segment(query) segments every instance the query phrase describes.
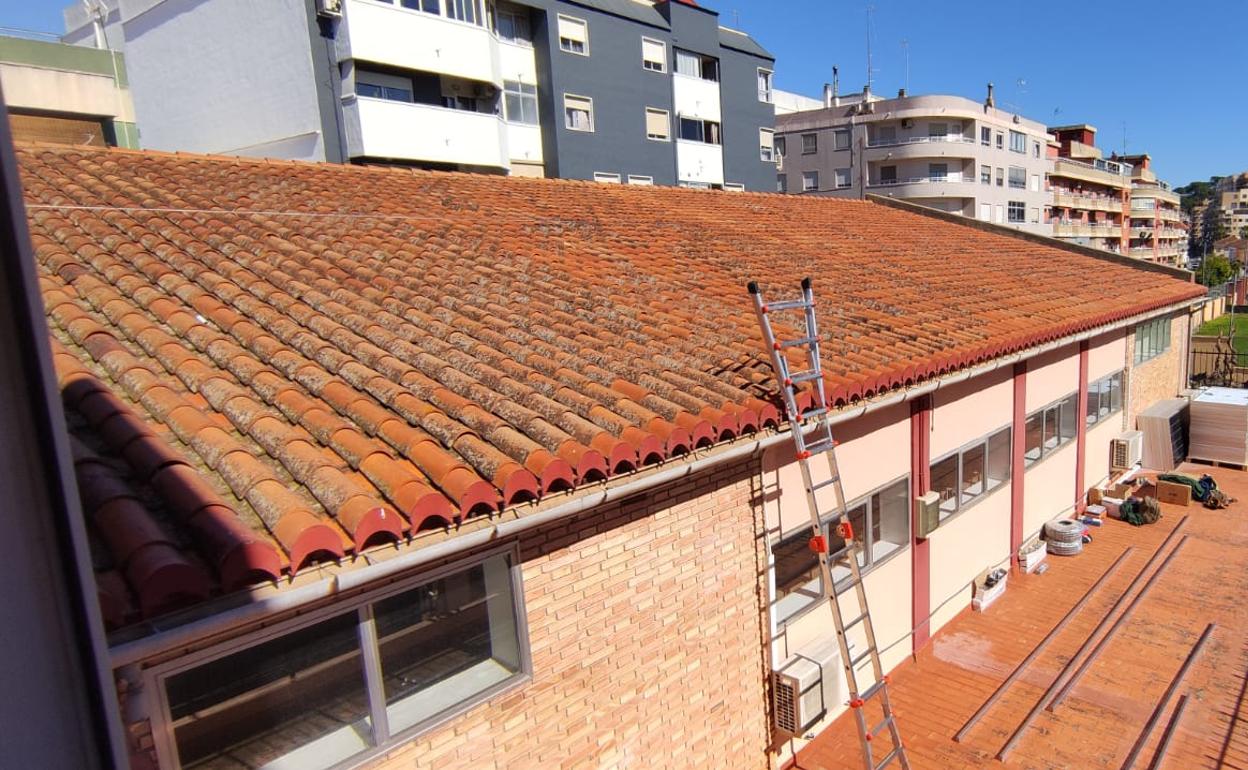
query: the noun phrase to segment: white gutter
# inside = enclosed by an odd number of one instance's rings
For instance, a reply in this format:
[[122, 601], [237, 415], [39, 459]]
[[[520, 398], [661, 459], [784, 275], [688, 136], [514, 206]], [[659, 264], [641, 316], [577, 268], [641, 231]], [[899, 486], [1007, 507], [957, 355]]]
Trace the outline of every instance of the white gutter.
[[[151, 658], [275, 615], [296, 610], [444, 558], [453, 556], [563, 518], [571, 517], [619, 499], [628, 498], [701, 471], [758, 454], [765, 449], [791, 441], [788, 431], [783, 430], [765, 435], [754, 434], [719, 447], [694, 453], [693, 459], [676, 460], [613, 486], [609, 480], [606, 486], [529, 515], [523, 516], [422, 548], [406, 551], [390, 559], [333, 575], [311, 584], [293, 589], [110, 648], [110, 660], [114, 669]], [[830, 414], [829, 422], [836, 425], [899, 404], [1035, 356], [1112, 331], [1131, 326], [1147, 318], [1188, 307], [1198, 300], [1178, 303], [996, 359], [896, 393]]]

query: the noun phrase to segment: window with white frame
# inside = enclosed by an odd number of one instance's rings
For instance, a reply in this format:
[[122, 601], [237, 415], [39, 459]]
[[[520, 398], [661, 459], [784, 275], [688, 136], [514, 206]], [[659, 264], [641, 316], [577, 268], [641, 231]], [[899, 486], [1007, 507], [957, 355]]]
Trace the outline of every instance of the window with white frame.
[[729, 192], [745, 192], [745, 187], [743, 183], [739, 183], [725, 182], [723, 185], [723, 190]]
[[1019, 201], [1008, 201], [1007, 217], [1007, 221], [1011, 223], [1021, 223], [1025, 222], [1025, 202]]
[[842, 189], [847, 188], [851, 185], [850, 176], [850, 168], [838, 168], [834, 170], [834, 178], [836, 189]]
[[1119, 371], [1101, 378], [1088, 384], [1088, 399], [1086, 415], [1087, 426], [1092, 426], [1118, 412], [1122, 410], [1122, 396], [1123, 372]]
[[1030, 177], [1030, 185], [1029, 189], [1033, 192], [1040, 192], [1040, 175], [1036, 174], [1032, 174]]
[[593, 103], [591, 98], [576, 95], [564, 94], [565, 127], [570, 130], [577, 131], [590, 132], [594, 131], [593, 122]]
[[817, 152], [817, 134], [813, 133], [801, 134], [802, 144], [802, 154], [813, 154]]
[[1033, 141], [1032, 145], [1033, 153], [1032, 153], [1034, 158], [1041, 158], [1041, 144], [1037, 141]]
[[775, 137], [774, 142], [775, 152], [778, 157], [783, 157], [786, 153], [786, 138], [782, 136], [778, 137]]
[[501, 552], [469, 565], [460, 565], [333, 607], [333, 611], [313, 614], [267, 628], [248, 638], [179, 659], [168, 667], [153, 669], [153, 682], [163, 697], [153, 727], [161, 746], [182, 767], [293, 767], [315, 769], [336, 766], [377, 748], [399, 744], [453, 710], [478, 702], [523, 678], [527, 664], [518, 611], [520, 600], [512, 555]]
[[645, 175], [636, 175], [630, 174], [627, 178], [628, 184], [633, 185], [650, 186], [654, 184], [653, 176]]
[[1072, 393], [1064, 398], [1032, 413], [1026, 417], [1024, 441], [1024, 466], [1029, 466], [1049, 455], [1075, 438], [1078, 416], [1077, 393]]
[[943, 139], [948, 136], [948, 124], [943, 122], [932, 122], [928, 124], [928, 138]]
[[1027, 184], [1027, 178], [1026, 169], [1021, 167], [1009, 167], [1008, 172], [1008, 186], [1013, 189], [1025, 189]]
[[503, 41], [526, 46], [532, 46], [532, 35], [527, 11], [518, 6], [504, 5], [499, 4], [496, 13], [496, 26], [499, 39]]
[[992, 141], [992, 128], [983, 125], [980, 132], [980, 144], [986, 146], [990, 146]]
[[833, 131], [834, 145], [834, 150], [846, 150], [850, 148], [850, 131], [847, 129]]
[[670, 141], [670, 120], [669, 113], [665, 110], [647, 107], [645, 111], [646, 134], [648, 139], [659, 141]]
[[360, 97], [383, 99], [392, 101], [413, 102], [413, 85], [411, 79], [387, 73], [375, 72], [358, 68], [354, 72], [355, 90], [356, 95]]
[[760, 160], [767, 162], [774, 162], [776, 157], [774, 143], [774, 130], [763, 128], [759, 128]]
[[589, 52], [587, 23], [583, 20], [560, 14], [557, 18], [557, 23], [560, 49], [565, 52], [587, 56]]
[[991, 185], [992, 181], [992, 167], [989, 165], [980, 165], [980, 183], [987, 185]]
[[1000, 187], [1004, 187], [1004, 169], [999, 166], [996, 170], [996, 186]]
[[1040, 211], [1039, 207], [1031, 207], [1029, 210], [1029, 215], [1028, 220], [1030, 223], [1037, 224], [1040, 222]]
[[780, 193], [786, 192], [787, 188], [787, 174], [777, 174], [776, 191]]
[[504, 81], [504, 117], [508, 122], [532, 125], [538, 125], [537, 86], [514, 81]]
[[808, 171], [802, 173], [802, 189], [804, 192], [809, 191], [814, 191], [818, 190], [819, 184], [819, 176], [817, 171]]
[[[910, 500], [908, 475], [846, 505], [846, 509], [856, 538], [863, 544], [859, 557], [860, 568], [865, 572], [884, 562], [888, 557], [903, 550], [910, 540]], [[808, 525], [783, 536], [771, 546], [775, 591], [773, 600], [777, 624], [782, 625], [817, 602], [822, 596], [822, 582], [817, 557], [809, 546], [811, 533]], [[823, 522], [829, 549], [836, 552], [846, 545], [829, 526], [837, 517], [831, 516]], [[833, 576], [838, 591], [844, 590], [843, 582], [851, 575], [845, 567], [834, 567]]]
[[1011, 428], [1006, 426], [930, 463], [930, 488], [939, 495], [939, 517], [942, 521], [1009, 481], [1011, 470]]
[[1004, 133], [999, 131], [995, 132], [995, 145], [997, 149], [1004, 149]]
[[662, 73], [666, 71], [666, 44], [662, 41], [642, 36], [641, 40], [642, 48], [642, 64], [644, 69]]
[[601, 172], [594, 172], [593, 177], [595, 182], [611, 184], [621, 184], [621, 176], [619, 173]]
[[1027, 146], [1026, 136], [1024, 133], [1010, 130], [1010, 150], [1019, 153], [1026, 153]]
[[1134, 343], [1134, 363], [1139, 364], [1149, 360], [1163, 353], [1169, 349], [1171, 341], [1170, 322], [1168, 318], [1161, 317], [1136, 325]]
[[679, 116], [679, 138], [683, 140], [718, 145], [722, 144], [721, 128], [719, 123], [702, 119]]
[[675, 49], [676, 67], [677, 74], [695, 77], [710, 81], [719, 81], [719, 64], [716, 58], [681, 49]]
[[762, 102], [770, 103], [773, 101], [772, 84], [773, 73], [769, 70], [758, 68], [757, 73], [758, 99]]

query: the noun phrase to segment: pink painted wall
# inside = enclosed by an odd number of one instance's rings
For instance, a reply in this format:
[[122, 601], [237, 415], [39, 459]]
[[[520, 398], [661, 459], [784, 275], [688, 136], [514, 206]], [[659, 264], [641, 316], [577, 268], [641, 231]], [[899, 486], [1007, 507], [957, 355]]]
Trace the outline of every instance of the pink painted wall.
[[1125, 329], [1097, 336], [1089, 341], [1089, 369], [1088, 373], [1089, 381], [1094, 381], [1106, 375], [1123, 369], [1126, 364], [1127, 349], [1126, 345], [1127, 333]]
[[1078, 373], [1078, 344], [1075, 343], [1031, 359], [1028, 365], [1026, 393], [1026, 412], [1029, 414], [1076, 391], [1080, 387]]
[[1013, 404], [1012, 367], [1007, 366], [979, 377], [936, 391], [933, 395], [934, 406], [931, 429], [931, 458], [935, 459], [1010, 424]]
[[1039, 531], [1045, 522], [1071, 511], [1073, 507], [1075, 478], [1076, 444], [1072, 441], [1025, 470], [1023, 536], [1024, 541]]

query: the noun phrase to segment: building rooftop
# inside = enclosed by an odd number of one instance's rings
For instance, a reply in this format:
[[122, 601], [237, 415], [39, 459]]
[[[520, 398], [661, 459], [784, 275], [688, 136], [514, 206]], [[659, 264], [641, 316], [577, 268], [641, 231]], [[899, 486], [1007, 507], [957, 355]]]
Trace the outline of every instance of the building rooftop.
[[[1248, 557], [1248, 472], [1188, 464], [1179, 471], [1197, 476], [1207, 472], [1238, 502], [1221, 511], [1162, 504], [1163, 518], [1156, 524], [1137, 528], [1113, 519], [1092, 530], [1094, 540], [1079, 557], [1047, 557], [1051, 569], [1043, 575], [1011, 574], [1005, 594], [984, 613], [965, 611], [934, 636], [930, 647], [892, 672], [890, 693], [913, 767], [1002, 768], [994, 756], [1185, 515], [1184, 530], [1167, 545], [1172, 549], [1186, 534], [1190, 538], [1067, 697], [1052, 713], [1043, 710], [1009, 755], [1004, 767], [1053, 768], [1120, 768], [1176, 672], [1208, 623], [1218, 625], [1146, 744], [1135, 766], [1186, 768], [1243, 767], [1248, 763], [1248, 706], [1246, 702], [1248, 613], [1243, 610], [1243, 566]], [[848, 711], [800, 753], [797, 766], [806, 770], [861, 768], [856, 731]], [[1129, 546], [1135, 549], [959, 744], [952, 737]], [[1163, 763], [1149, 765], [1180, 693], [1190, 693], [1184, 716]], [[1160, 565], [1168, 550], [1150, 566]]]
[[198, 156], [29, 145], [18, 152], [60, 385], [78, 447], [78, 472], [112, 625], [122, 625], [241, 586], [280, 579], [322, 559], [340, 559], [431, 530], [451, 533], [503, 508], [527, 505], [776, 424], [771, 377], [743, 285], [753, 278], [772, 296], [812, 274], [820, 297], [830, 395], [843, 405], [1080, 332], [1203, 296], [1181, 273], [883, 203]]

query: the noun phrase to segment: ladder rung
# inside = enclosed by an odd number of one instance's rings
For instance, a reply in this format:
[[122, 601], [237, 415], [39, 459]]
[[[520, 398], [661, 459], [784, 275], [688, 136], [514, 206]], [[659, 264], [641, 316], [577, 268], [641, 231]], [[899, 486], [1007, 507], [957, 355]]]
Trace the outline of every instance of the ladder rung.
[[849, 629], [868, 618], [869, 617], [869, 613], [864, 612], [843, 625], [843, 629]]
[[881, 770], [893, 762], [900, 755], [900, 747], [894, 747], [881, 761], [880, 763], [874, 766], [873, 770]]
[[888, 683], [883, 679], [878, 680], [859, 695], [860, 699], [865, 702], [869, 700], [881, 691]]
[[822, 375], [821, 371], [813, 370], [805, 370], [790, 375], [788, 379], [794, 384], [819, 379]]
[[801, 413], [800, 418], [803, 419], [812, 419], [821, 417], [830, 411], [825, 407], [816, 407], [818, 408], [811, 409]]
[[796, 300], [789, 300], [767, 303], [766, 306], [769, 312], [774, 311], [782, 311], [794, 309], [805, 309], [814, 306], [803, 298]]
[[827, 480], [815, 483], [810, 487], [810, 491], [814, 492], [832, 485], [839, 481], [839, 476], [832, 476]]
[[875, 652], [875, 647], [868, 647], [862, 654], [852, 659], [851, 660], [851, 668], [856, 668], [860, 662], [872, 656]]
[[882, 730], [890, 725], [893, 721], [893, 716], [887, 716], [877, 724], [871, 728], [870, 735], [874, 736], [879, 735]]
[[811, 456], [825, 452], [835, 447], [836, 441], [829, 439], [824, 439], [812, 443], [805, 446], [805, 449]]
[[799, 346], [810, 345], [817, 342], [817, 338], [813, 337], [804, 337], [795, 339], [782, 341], [778, 343], [781, 349]]

